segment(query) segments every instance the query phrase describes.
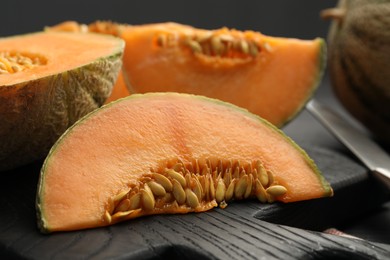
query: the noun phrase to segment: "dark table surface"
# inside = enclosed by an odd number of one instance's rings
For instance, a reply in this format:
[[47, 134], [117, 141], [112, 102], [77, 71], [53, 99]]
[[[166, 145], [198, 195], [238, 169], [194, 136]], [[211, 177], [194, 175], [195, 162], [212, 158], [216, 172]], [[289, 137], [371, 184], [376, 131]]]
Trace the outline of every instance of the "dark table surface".
[[[330, 198], [285, 204], [262, 205], [256, 201], [234, 202], [224, 209], [216, 208], [207, 212], [182, 215], [163, 215], [146, 217], [125, 222], [110, 227], [46, 235], [40, 234], [37, 228], [34, 208], [36, 187], [41, 161], [3, 174], [0, 186], [0, 259], [150, 259], [169, 258], [244, 259], [334, 259], [390, 259], [390, 213], [389, 192], [370, 176], [365, 167], [342, 145], [317, 122], [305, 109], [298, 117], [287, 125], [283, 130], [305, 149], [316, 162], [325, 176], [331, 182], [336, 196]], [[331, 91], [326, 76], [315, 96], [319, 100], [341, 110]], [[324, 233], [327, 228], [335, 228], [358, 238], [348, 237]]]

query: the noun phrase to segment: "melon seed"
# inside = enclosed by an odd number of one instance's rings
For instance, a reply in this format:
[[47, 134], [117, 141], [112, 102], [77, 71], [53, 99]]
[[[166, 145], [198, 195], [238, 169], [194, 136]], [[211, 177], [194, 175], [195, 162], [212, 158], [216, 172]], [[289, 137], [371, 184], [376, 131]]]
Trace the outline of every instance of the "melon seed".
[[220, 55], [222, 54], [224, 50], [224, 46], [222, 42], [221, 43], [221, 39], [217, 36], [213, 36], [211, 39], [211, 46], [212, 50], [216, 55]]
[[198, 178], [195, 174], [192, 174], [194, 182], [195, 182], [195, 185], [193, 189], [194, 192], [197, 196], [199, 200], [202, 200], [203, 196], [203, 191], [202, 187]]
[[125, 198], [129, 192], [130, 191], [123, 191], [121, 192], [114, 197], [113, 202], [115, 206], [119, 204], [118, 203], [122, 200], [123, 200], [124, 196]]
[[177, 172], [181, 172], [184, 171], [184, 166], [182, 162], [179, 162], [175, 164], [172, 168], [173, 170]]
[[287, 192], [287, 190], [284, 186], [280, 185], [275, 185], [268, 187], [266, 190], [267, 193], [275, 197], [277, 197], [283, 195]]
[[167, 192], [171, 192], [172, 190], [172, 184], [168, 178], [161, 174], [157, 173], [153, 173], [152, 176], [156, 183], [157, 182], [159, 184], [164, 187], [164, 188]]
[[270, 170], [265, 171], [267, 172], [268, 180], [268, 186], [271, 186], [274, 182], [274, 175], [272, 171]]
[[103, 217], [104, 217], [104, 221], [108, 223], [106, 224], [110, 224], [112, 220], [111, 215], [107, 210], [106, 210]]
[[234, 37], [229, 34], [223, 34], [219, 35], [220, 40], [226, 42], [230, 42], [234, 41]]
[[197, 208], [195, 207], [199, 206], [199, 202], [198, 198], [194, 192], [188, 188], [185, 190], [186, 200], [188, 205], [192, 208]]
[[172, 169], [167, 169], [166, 172], [172, 179], [176, 180], [180, 183], [182, 187], [186, 187], [186, 181], [182, 174], [179, 173]]
[[210, 188], [209, 179], [208, 177], [209, 173], [208, 174], [204, 176], [203, 181], [204, 179], [203, 188], [206, 200], [208, 201], [210, 200], [209, 193]]
[[187, 43], [189, 47], [190, 47], [194, 54], [195, 53], [202, 53], [202, 46], [196, 41], [192, 40], [188, 40]]
[[210, 200], [213, 200], [215, 197], [215, 190], [213, 178], [212, 178], [210, 174], [209, 179], [210, 190], [209, 188], [210, 195]]
[[112, 214], [112, 219], [117, 219], [126, 217], [134, 212], [136, 210], [130, 210], [126, 211], [122, 211], [116, 212], [113, 216]]
[[129, 210], [130, 209], [136, 209], [140, 207], [141, 195], [140, 193], [137, 193], [135, 194], [129, 198], [130, 202]]
[[235, 187], [235, 185], [237, 181], [237, 179], [233, 179], [230, 183], [226, 191], [225, 197], [225, 201], [229, 201], [233, 198]]
[[186, 198], [186, 194], [184, 190], [182, 185], [175, 179], [173, 179], [173, 190], [172, 192], [174, 197], [178, 204], [183, 204], [185, 202]]
[[264, 188], [259, 179], [257, 179], [255, 183], [256, 183], [255, 188], [255, 194], [258, 200], [263, 203], [267, 202], [267, 194]]
[[250, 55], [253, 55], [251, 56], [256, 57], [258, 54], [259, 50], [258, 49], [258, 45], [257, 47], [256, 43], [253, 42], [249, 44], [249, 51]]
[[191, 172], [190, 174], [189, 170], [186, 169], [186, 172], [184, 178], [185, 176], [186, 183], [187, 185], [186, 186], [191, 188], [193, 184], [191, 176]]
[[166, 191], [162, 185], [154, 181], [149, 181], [147, 184], [152, 192], [155, 196], [164, 196], [166, 193]]
[[230, 167], [228, 170], [227, 168], [223, 177], [225, 185], [226, 186], [228, 186], [230, 183], [232, 179], [232, 170]]
[[123, 211], [121, 212], [126, 211], [129, 209], [130, 205], [130, 203], [131, 203], [129, 199], [125, 199], [123, 200], [116, 206], [115, 211], [116, 212]]
[[222, 178], [220, 178], [217, 183], [216, 194], [216, 199], [217, 203], [218, 203], [222, 202], [225, 198], [226, 188], [225, 184]]
[[142, 203], [145, 209], [147, 210], [151, 210], [154, 208], [155, 204], [155, 199], [152, 192], [149, 187], [148, 185], [144, 185], [144, 187], [145, 188], [141, 189], [141, 197]]
[[249, 46], [247, 42], [248, 41], [242, 40], [240, 40], [239, 43], [239, 49], [242, 53], [247, 54], [249, 53]]
[[205, 31], [207, 32], [198, 33], [200, 34], [196, 35], [195, 40], [199, 42], [200, 43], [207, 41], [212, 37], [213, 33], [209, 31]]
[[253, 177], [253, 175], [252, 174], [248, 174], [247, 182], [247, 186], [246, 190], [244, 194], [244, 198], [248, 198], [250, 195], [252, 191]]
[[242, 199], [243, 195], [244, 195], [247, 188], [248, 182], [248, 177], [247, 175], [243, 175], [238, 181], [235, 187], [234, 192], [235, 198], [240, 199]]
[[260, 161], [256, 161], [256, 169], [258, 177], [262, 185], [263, 186], [267, 186], [269, 181], [267, 172], [266, 171], [264, 167]]
[[224, 200], [219, 203], [219, 207], [223, 209], [227, 207], [227, 204]]

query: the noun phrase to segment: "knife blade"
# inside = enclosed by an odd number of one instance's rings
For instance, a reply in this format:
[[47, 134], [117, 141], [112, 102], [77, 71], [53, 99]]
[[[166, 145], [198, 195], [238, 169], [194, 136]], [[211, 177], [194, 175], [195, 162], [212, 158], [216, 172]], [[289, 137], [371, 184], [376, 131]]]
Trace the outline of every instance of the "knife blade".
[[342, 143], [371, 171], [373, 175], [381, 181], [386, 187], [390, 189], [390, 156], [376, 143], [365, 134], [349, 124], [347, 120], [334, 110], [329, 107], [322, 104], [314, 99], [312, 99], [306, 104], [306, 109], [321, 123]]

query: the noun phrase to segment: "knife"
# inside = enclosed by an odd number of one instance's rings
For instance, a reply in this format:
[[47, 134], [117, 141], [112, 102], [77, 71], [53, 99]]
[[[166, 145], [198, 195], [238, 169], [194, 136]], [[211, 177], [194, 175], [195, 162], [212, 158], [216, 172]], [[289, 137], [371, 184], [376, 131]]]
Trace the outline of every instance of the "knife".
[[378, 144], [371, 140], [368, 136], [349, 124], [342, 116], [332, 109], [322, 104], [314, 99], [312, 99], [306, 104], [306, 109], [317, 119], [342, 143], [358, 158], [359, 158], [375, 177], [379, 179], [389, 190], [390, 188], [390, 156]]

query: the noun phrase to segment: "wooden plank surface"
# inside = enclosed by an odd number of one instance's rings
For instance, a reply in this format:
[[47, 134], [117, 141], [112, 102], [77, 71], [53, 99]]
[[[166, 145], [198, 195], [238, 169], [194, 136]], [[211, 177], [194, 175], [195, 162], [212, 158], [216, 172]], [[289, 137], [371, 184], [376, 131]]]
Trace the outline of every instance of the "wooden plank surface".
[[290, 204], [269, 204], [263, 205], [254, 200], [230, 203], [226, 209], [216, 208], [207, 212], [182, 215], [165, 215], [145, 217], [121, 223], [110, 227], [48, 235], [41, 235], [36, 226], [34, 202], [40, 162], [6, 174], [1, 184], [0, 197], [0, 254], [10, 258], [49, 259], [150, 259], [171, 257], [190, 258], [223, 259], [292, 259], [332, 257], [386, 259], [390, 259], [390, 245], [325, 234], [319, 231], [375, 209], [388, 199], [389, 195], [379, 184], [369, 176], [364, 167], [348, 156], [341, 153], [321, 148], [304, 147], [315, 160], [335, 190], [335, 196], [331, 198], [307, 201]]
[[[322, 233], [324, 229], [349, 223], [368, 216], [380, 208], [390, 197], [389, 192], [373, 179], [363, 165], [304, 110], [299, 116], [283, 130], [305, 149], [315, 161], [335, 191], [335, 197], [287, 204], [261, 204], [255, 200], [250, 200], [230, 203], [226, 209], [216, 208], [204, 213], [194, 213], [183, 215], [161, 215], [145, 217], [121, 223], [110, 227], [45, 235], [39, 233], [36, 223], [35, 196], [41, 161], [3, 174], [0, 183], [0, 259], [159, 259], [163, 258], [200, 259], [381, 259], [390, 259], [390, 231], [384, 244], [361, 239], [354, 239]], [[319, 100], [336, 104], [327, 87], [325, 92], [319, 90]], [[387, 223], [377, 223], [383, 226], [384, 233], [390, 228]]]

